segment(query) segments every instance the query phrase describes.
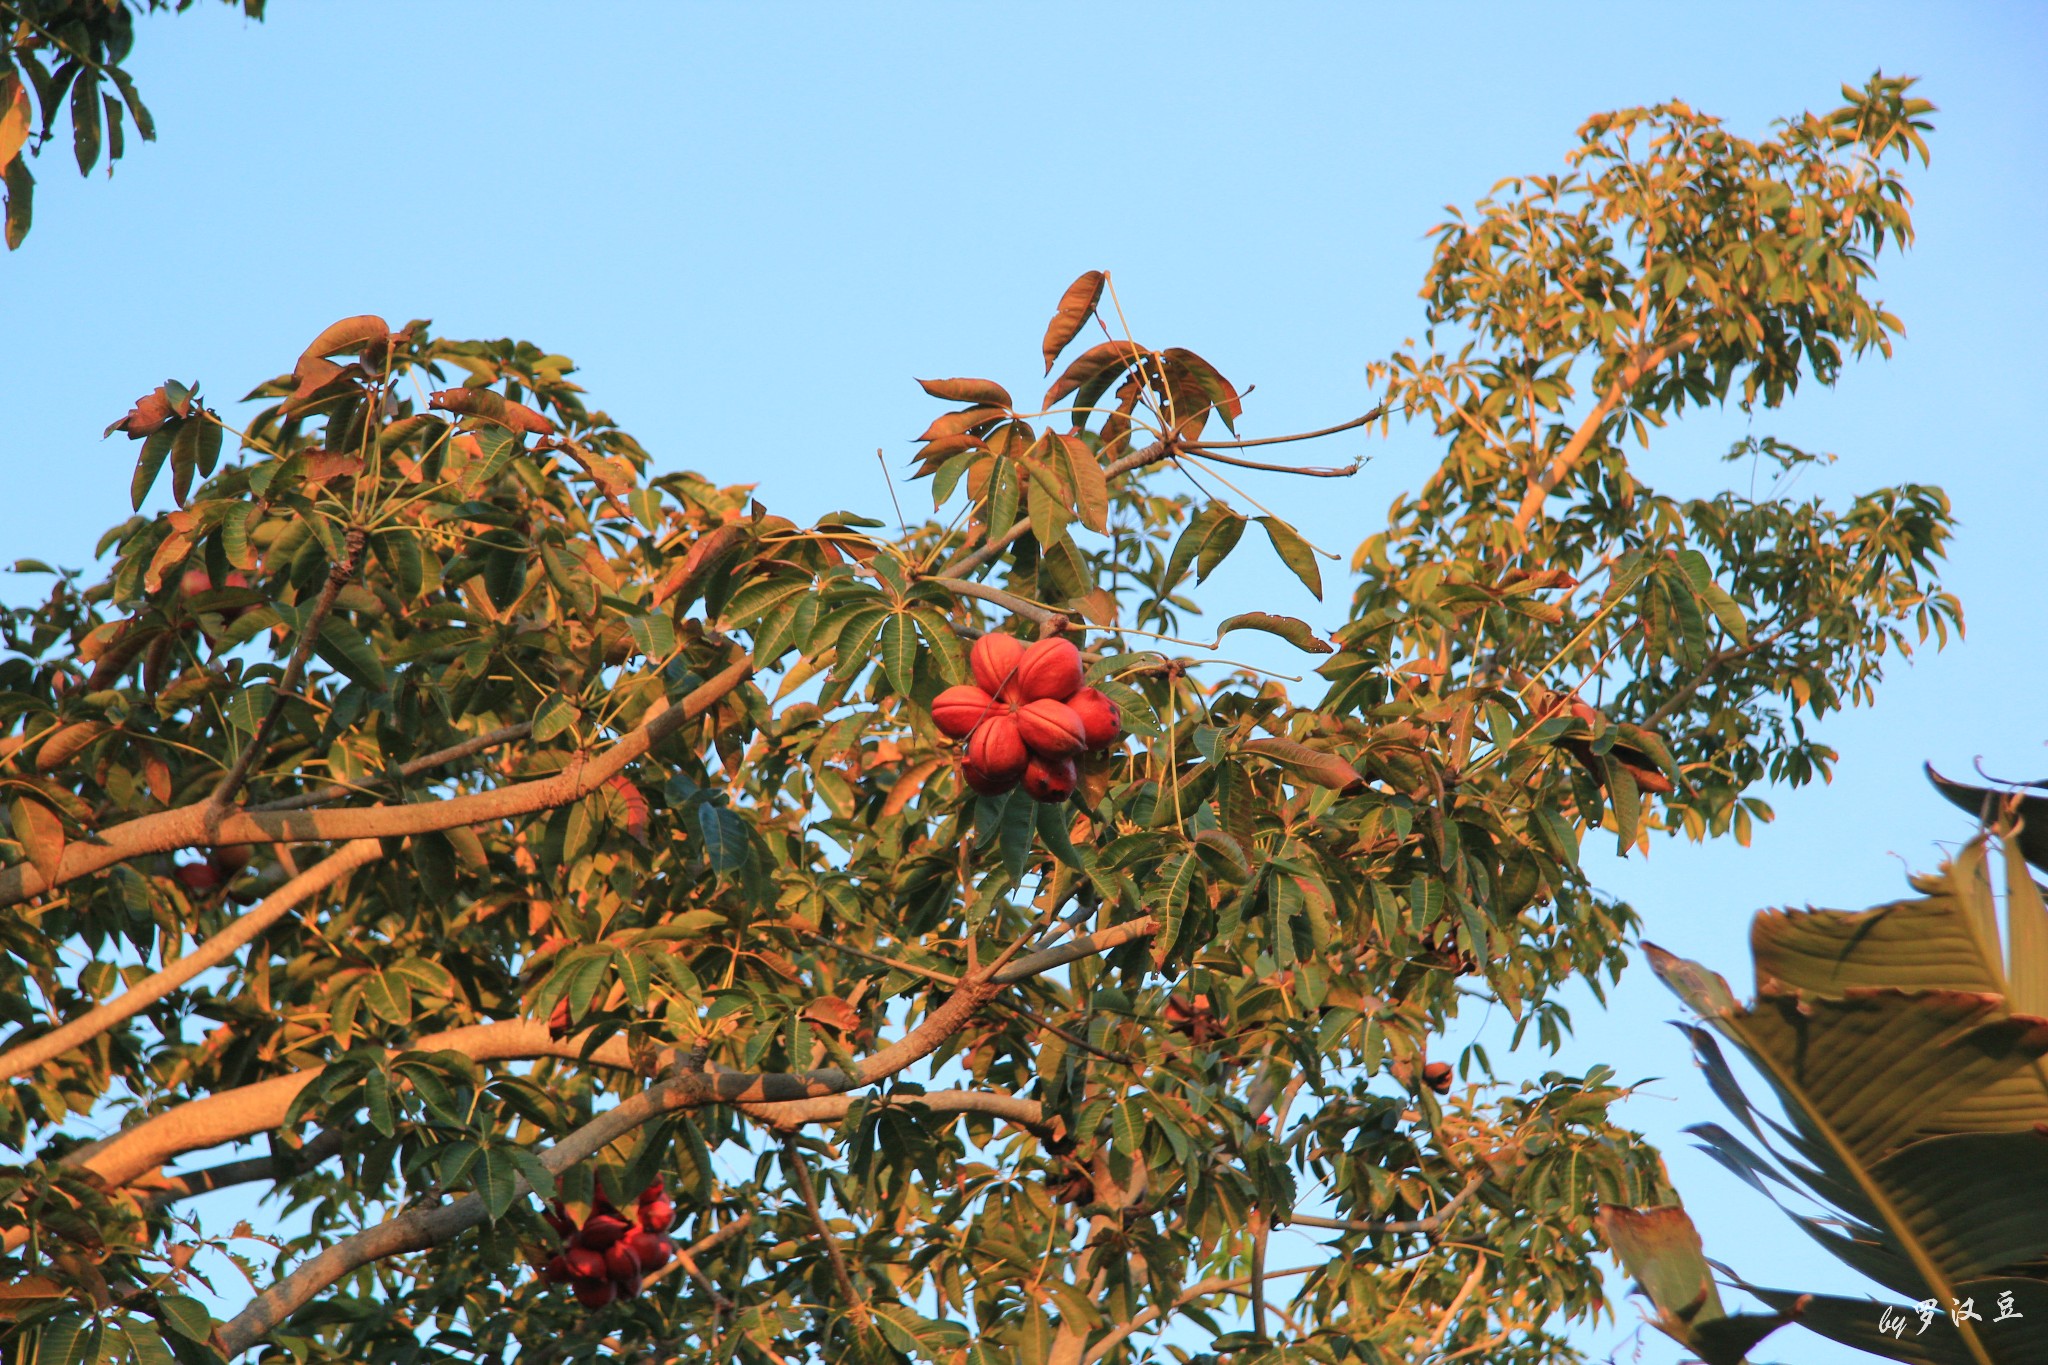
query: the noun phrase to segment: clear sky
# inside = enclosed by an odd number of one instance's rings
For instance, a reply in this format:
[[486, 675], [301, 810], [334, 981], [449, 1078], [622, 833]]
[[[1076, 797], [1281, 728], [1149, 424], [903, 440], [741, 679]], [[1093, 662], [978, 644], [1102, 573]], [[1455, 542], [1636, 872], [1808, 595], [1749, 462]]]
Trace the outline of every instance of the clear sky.
[[[2048, 494], [2037, 408], [2046, 392], [2048, 5], [1499, 5], [1096, 4], [666, 5], [275, 3], [259, 26], [219, 6], [144, 24], [134, 68], [163, 138], [84, 184], [56, 149], [41, 159], [35, 232], [0, 268], [0, 563], [25, 555], [82, 566], [100, 530], [126, 515], [131, 446], [98, 435], [139, 394], [174, 375], [226, 401], [284, 369], [322, 325], [353, 312], [431, 318], [446, 336], [524, 336], [578, 359], [594, 400], [642, 438], [662, 466], [757, 483], [770, 508], [801, 520], [837, 507], [886, 507], [876, 448], [898, 463], [934, 410], [911, 376], [982, 374], [1032, 390], [1039, 334], [1061, 288], [1084, 268], [1109, 268], [1140, 339], [1193, 347], [1245, 385], [1252, 435], [1326, 425], [1365, 410], [1364, 366], [1418, 330], [1426, 229], [1506, 175], [1557, 169], [1582, 118], [1608, 108], [1680, 96], [1751, 136], [1880, 69], [1916, 74], [1940, 109], [1933, 169], [1915, 175], [1919, 246], [1881, 261], [1879, 291], [1909, 330], [1893, 361], [1867, 361], [1752, 428], [1843, 457], [1804, 486], [1838, 498], [1903, 480], [1946, 486], [1963, 524], [1947, 578], [1968, 612], [1967, 641], [1894, 670], [1874, 709], [1824, 723], [1843, 760], [1832, 786], [1772, 795], [1781, 817], [1747, 849], [1659, 844], [1650, 860], [1595, 861], [1597, 880], [1644, 912], [1649, 939], [1715, 967], [1748, 993], [1747, 918], [1767, 904], [1860, 906], [1893, 897], [1968, 829], [1921, 781], [1917, 765], [2048, 776], [2048, 652], [2039, 573]], [[1668, 1027], [1680, 1008], [1640, 966], [1601, 1012], [1588, 1001], [1564, 1064], [1661, 1078], [1626, 1114], [1662, 1143], [1713, 1254], [1765, 1284], [1840, 1289], [1852, 1281], [1754, 1194], [1687, 1150], [1681, 1127], [1721, 1116]], [[1338, 442], [1331, 457], [1374, 456], [1349, 484], [1256, 484], [1317, 541], [1349, 550], [1436, 458], [1420, 432]], [[1735, 412], [1685, 419], [1643, 467], [1673, 492], [1707, 492], [1730, 472], [1712, 457], [1751, 424]], [[1316, 604], [1265, 555], [1245, 554], [1219, 572], [1218, 609], [1258, 605], [1336, 625], [1346, 592]], [[1831, 1363], [1851, 1354], [1789, 1331], [1759, 1352], [1763, 1359]], [[1585, 1341], [1630, 1356], [1634, 1312]], [[1660, 1365], [1678, 1352], [1652, 1335], [1641, 1359]]]

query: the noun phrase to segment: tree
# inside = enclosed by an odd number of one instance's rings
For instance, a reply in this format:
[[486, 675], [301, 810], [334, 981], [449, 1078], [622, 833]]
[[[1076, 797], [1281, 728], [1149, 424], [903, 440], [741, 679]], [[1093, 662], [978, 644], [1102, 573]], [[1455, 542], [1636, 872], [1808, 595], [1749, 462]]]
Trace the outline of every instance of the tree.
[[[1657, 1155], [1605, 1112], [1623, 1092], [1607, 1071], [1502, 1085], [1477, 1047], [1451, 1063], [1428, 1050], [1469, 999], [1498, 1004], [1552, 1047], [1569, 1025], [1556, 989], [1620, 973], [1636, 915], [1590, 891], [1576, 861], [1583, 836], [1746, 835], [1764, 777], [1801, 782], [1832, 758], [1805, 724], [1869, 694], [1886, 657], [1961, 623], [1934, 574], [1950, 524], [1938, 489], [1881, 489], [1839, 509], [1778, 495], [1672, 500], [1634, 476], [1626, 449], [1692, 405], [1771, 407], [1898, 329], [1867, 291], [1880, 245], [1911, 240], [1902, 169], [1931, 107], [1882, 75], [1755, 143], [1678, 104], [1592, 119], [1564, 175], [1514, 182], [1438, 231], [1425, 337], [1376, 368], [1382, 402], [1326, 432], [1240, 437], [1241, 394], [1202, 356], [1113, 332], [1100, 271], [1069, 287], [1041, 344], [1051, 388], [1034, 408], [989, 379], [922, 380], [943, 409], [917, 443], [935, 515], [911, 525], [842, 512], [799, 527], [739, 487], [669, 472], [584, 398], [567, 359], [520, 341], [461, 342], [359, 316], [323, 330], [240, 428], [177, 382], [148, 393], [114, 428], [141, 442], [129, 517], [101, 542], [109, 574], [54, 573], [48, 599], [10, 614], [0, 678], [8, 831], [0, 880], [6, 1138], [30, 1153], [0, 1184], [14, 1350], [285, 1354], [319, 1360], [675, 1358], [1126, 1360], [1169, 1324], [1212, 1329], [1230, 1359], [1571, 1358], [1561, 1327], [1602, 1307], [1593, 1208], [1669, 1200]], [[1357, 554], [1358, 588], [1334, 637], [1274, 612], [1241, 613], [1194, 638], [1198, 588], [1257, 522], [1276, 558], [1321, 597], [1323, 553], [1232, 483], [1246, 470], [1330, 478], [1348, 471], [1274, 461], [1287, 442], [1384, 427], [1399, 415], [1444, 437], [1444, 461]], [[212, 1233], [178, 1220], [181, 1198], [258, 1181], [311, 1221], [258, 1272], [255, 1301], [221, 1324], [182, 1291]], [[624, 1215], [657, 1176], [679, 1219], [672, 1263], [554, 1263], [668, 1220]], [[1212, 655], [1250, 630], [1318, 659], [1319, 689]], [[1268, 1265], [1269, 1232], [1283, 1224], [1333, 1235], [1315, 1264]], [[1733, 453], [1792, 468], [1815, 457], [1762, 437]], [[179, 1159], [262, 1137], [269, 1148], [209, 1167]], [[140, 514], [167, 465], [174, 511]], [[88, 1143], [65, 1131], [74, 1115], [116, 1132]]]
[[[1653, 1300], [1663, 1329], [1716, 1365], [1733, 1365], [1760, 1336], [1790, 1321], [1890, 1360], [1984, 1365], [2033, 1358], [2038, 1320], [2048, 1316], [2042, 1264], [2048, 1244], [2048, 910], [2027, 865], [2048, 866], [2037, 823], [2048, 811], [2041, 796], [1952, 783], [1929, 772], [1944, 793], [1988, 823], [1939, 874], [1912, 879], [1921, 896], [1863, 911], [1768, 911], [1753, 921], [1757, 1000], [1744, 1007], [1719, 975], [1651, 948], [1656, 971], [1704, 1022], [1687, 1030], [1700, 1063], [1750, 1140], [1710, 1122], [1690, 1129], [1718, 1161], [1776, 1204], [1820, 1245], [1903, 1300], [1887, 1303], [1742, 1285], [1776, 1312], [1729, 1317], [1720, 1306], [1697, 1231], [1677, 1204], [1602, 1213], [1614, 1242]], [[1720, 1048], [1716, 1034], [1733, 1044], [1777, 1094], [1789, 1121], [1781, 1123], [1750, 1104]], [[1994, 835], [2002, 845], [2006, 899], [2003, 945], [1988, 858]], [[1780, 1193], [1803, 1195], [1833, 1215], [1820, 1218], [1787, 1206]]]
[[[195, 0], [8, 0], [0, 5], [0, 31], [4, 31], [4, 46], [0, 46], [0, 184], [5, 188], [4, 236], [9, 251], [20, 247], [32, 224], [34, 178], [26, 162], [56, 138], [67, 115], [72, 129], [72, 150], [81, 176], [92, 173], [104, 150], [109, 175], [124, 151], [126, 122], [130, 119], [145, 142], [155, 140], [154, 121], [124, 64], [133, 46], [135, 18], [154, 12], [188, 10]], [[230, 0], [252, 19], [261, 19], [265, 0]]]

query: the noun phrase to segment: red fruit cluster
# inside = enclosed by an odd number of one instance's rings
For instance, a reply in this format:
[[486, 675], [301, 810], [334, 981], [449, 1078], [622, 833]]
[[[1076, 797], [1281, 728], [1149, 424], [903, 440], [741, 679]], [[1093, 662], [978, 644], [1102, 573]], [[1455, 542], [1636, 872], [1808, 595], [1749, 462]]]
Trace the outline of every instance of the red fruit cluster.
[[674, 1257], [674, 1245], [665, 1234], [673, 1227], [677, 1211], [658, 1178], [639, 1195], [636, 1220], [629, 1221], [601, 1195], [594, 1202], [590, 1216], [579, 1225], [558, 1199], [544, 1217], [563, 1240], [564, 1250], [547, 1260], [540, 1275], [544, 1283], [569, 1283], [582, 1306], [592, 1310], [639, 1294], [644, 1278], [667, 1264]]
[[990, 633], [976, 641], [969, 658], [976, 684], [949, 687], [934, 700], [931, 713], [938, 728], [950, 737], [968, 741], [963, 775], [970, 788], [984, 795], [998, 795], [1021, 783], [1028, 794], [1041, 802], [1062, 802], [1073, 794], [1078, 778], [1074, 757], [1084, 752], [1104, 750], [1121, 736], [1121, 719], [1112, 701], [1084, 683], [1080, 652], [1069, 640], [1053, 636], [1028, 646], [1010, 634]]

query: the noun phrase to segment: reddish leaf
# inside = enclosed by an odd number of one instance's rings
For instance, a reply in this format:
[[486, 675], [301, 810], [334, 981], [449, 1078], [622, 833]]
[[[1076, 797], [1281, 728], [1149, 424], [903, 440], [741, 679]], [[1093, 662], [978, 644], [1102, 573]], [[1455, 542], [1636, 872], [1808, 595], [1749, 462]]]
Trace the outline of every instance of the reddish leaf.
[[1068, 395], [1086, 388], [1103, 389], [1144, 354], [1143, 349], [1128, 341], [1109, 341], [1090, 348], [1072, 362], [1048, 390], [1043, 405], [1049, 409]]
[[488, 389], [465, 387], [434, 392], [428, 397], [429, 407], [494, 423], [514, 431], [544, 436], [553, 434], [556, 428], [552, 421], [533, 409]]
[[28, 795], [18, 795], [9, 803], [9, 814], [15, 838], [24, 846], [31, 863], [47, 882], [54, 882], [66, 843], [62, 822], [55, 810]]
[[928, 442], [969, 432], [976, 427], [990, 426], [1008, 416], [1006, 409], [984, 406], [944, 413], [938, 417], [915, 439]]
[[687, 588], [692, 590], [683, 596], [685, 601], [692, 600], [696, 585], [714, 563], [745, 534], [745, 528], [735, 523], [719, 527], [697, 539], [682, 563], [669, 571], [657, 585], [651, 603], [657, 607]]
[[991, 380], [974, 378], [952, 378], [932, 380], [918, 380], [919, 385], [930, 395], [943, 400], [995, 406], [1007, 410], [1014, 406], [1011, 396], [1005, 388]]
[[1363, 787], [1365, 781], [1355, 769], [1338, 755], [1306, 746], [1284, 738], [1262, 738], [1246, 742], [1243, 746], [1244, 751], [1273, 760], [1313, 784], [1340, 791], [1351, 791]]
[[1335, 647], [1319, 637], [1309, 624], [1295, 617], [1259, 612], [1249, 612], [1232, 616], [1219, 625], [1217, 640], [1219, 644], [1224, 636], [1235, 629], [1254, 629], [1280, 637], [1304, 652], [1323, 654], [1333, 653]]
[[109, 425], [103, 434], [109, 436], [117, 430], [123, 431], [132, 439], [142, 439], [163, 427], [173, 416], [172, 406], [164, 388], [160, 386], [137, 400], [128, 413], [121, 419]]
[[327, 357], [340, 353], [354, 353], [374, 343], [384, 343], [391, 334], [385, 320], [374, 315], [358, 315], [342, 319], [324, 329], [304, 350], [302, 357]]
[[1042, 345], [1045, 372], [1049, 374], [1058, 355], [1071, 343], [1093, 314], [1103, 292], [1105, 277], [1104, 272], [1091, 270], [1078, 277], [1065, 291], [1045, 333]]
[[1176, 418], [1182, 425], [1191, 424], [1197, 432], [1208, 411], [1219, 413], [1231, 428], [1242, 413], [1240, 397], [1232, 384], [1202, 357], [1183, 348], [1170, 348], [1161, 354], [1175, 400]]

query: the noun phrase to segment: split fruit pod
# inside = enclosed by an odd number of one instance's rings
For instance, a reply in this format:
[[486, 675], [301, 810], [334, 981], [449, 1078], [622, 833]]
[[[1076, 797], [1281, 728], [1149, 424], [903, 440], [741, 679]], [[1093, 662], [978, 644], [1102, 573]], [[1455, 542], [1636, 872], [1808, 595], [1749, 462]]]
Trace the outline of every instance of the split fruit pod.
[[1062, 701], [1083, 687], [1083, 666], [1079, 650], [1069, 639], [1053, 636], [1038, 641], [1024, 651], [1016, 667], [1014, 687], [1018, 701], [1025, 702], [1047, 699]]
[[996, 778], [978, 768], [970, 761], [964, 761], [961, 766], [962, 779], [970, 789], [982, 796], [995, 796], [1003, 794], [1016, 785], [1016, 777]]
[[1020, 731], [1017, 720], [1008, 715], [997, 715], [984, 720], [974, 731], [968, 742], [968, 762], [992, 780], [1013, 783], [1024, 771], [1031, 756]]
[[970, 666], [976, 682], [983, 691], [995, 697], [1004, 697], [1010, 688], [1015, 674], [1026, 652], [1024, 643], [1013, 636], [999, 632], [991, 632], [979, 637], [970, 651]]
[[618, 1295], [618, 1289], [610, 1279], [600, 1276], [579, 1278], [575, 1281], [574, 1292], [579, 1303], [587, 1309], [593, 1310], [608, 1306]]
[[965, 739], [985, 720], [1005, 709], [990, 692], [973, 685], [960, 685], [947, 688], [936, 697], [930, 709], [935, 724], [942, 733], [953, 739]]
[[1103, 693], [1091, 687], [1083, 687], [1066, 700], [1065, 705], [1077, 715], [1083, 724], [1087, 748], [1091, 750], [1105, 749], [1121, 737], [1123, 731], [1120, 713], [1114, 703]]
[[1086, 727], [1081, 717], [1065, 703], [1046, 697], [1026, 702], [1016, 713], [1016, 726], [1025, 745], [1036, 755], [1048, 758], [1070, 757], [1088, 747]]
[[1074, 763], [1070, 757], [1046, 758], [1034, 755], [1029, 761], [1023, 773], [1022, 786], [1033, 799], [1045, 803], [1058, 803], [1066, 800], [1073, 794], [1079, 777]]

